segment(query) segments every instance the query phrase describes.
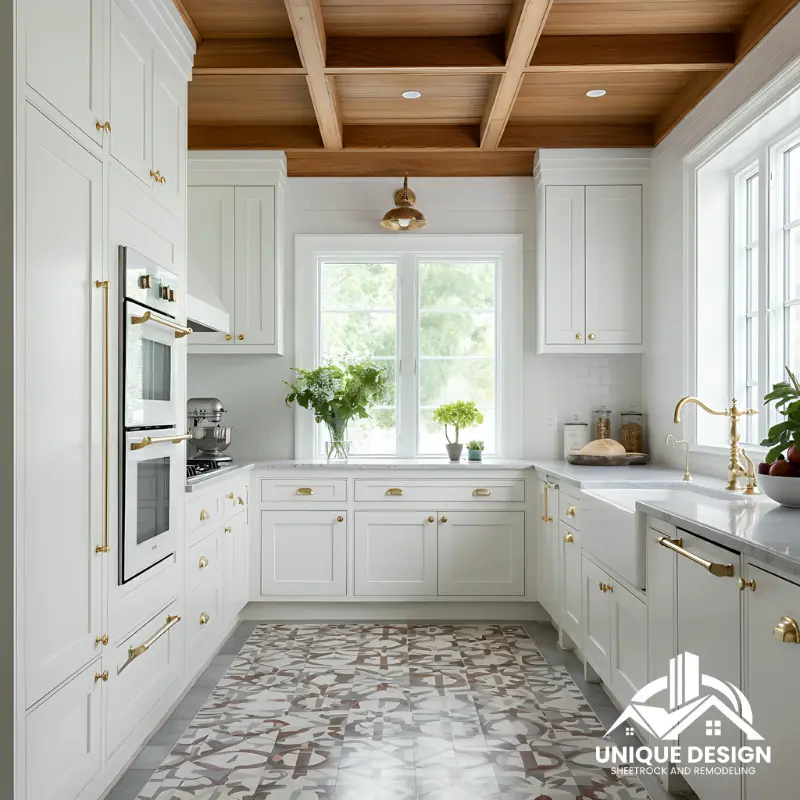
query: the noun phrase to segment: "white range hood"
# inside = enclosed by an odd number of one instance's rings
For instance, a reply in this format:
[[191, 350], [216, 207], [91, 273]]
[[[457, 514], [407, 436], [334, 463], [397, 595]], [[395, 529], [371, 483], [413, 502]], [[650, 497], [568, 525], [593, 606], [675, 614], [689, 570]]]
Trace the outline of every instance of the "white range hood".
[[208, 281], [202, 269], [197, 265], [190, 265], [188, 272], [187, 320], [189, 325], [197, 332], [215, 332], [230, 333], [230, 314], [224, 307], [221, 300]]

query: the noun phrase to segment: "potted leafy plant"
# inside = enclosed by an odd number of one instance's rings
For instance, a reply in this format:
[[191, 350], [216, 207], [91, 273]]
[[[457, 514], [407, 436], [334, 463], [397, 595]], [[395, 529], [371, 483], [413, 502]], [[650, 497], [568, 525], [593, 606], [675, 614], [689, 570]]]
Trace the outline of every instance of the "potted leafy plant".
[[485, 448], [484, 442], [481, 440], [470, 440], [467, 444], [468, 460], [471, 461], [478, 462], [482, 461], [482, 453]]
[[347, 459], [351, 447], [346, 435], [347, 424], [354, 418], [369, 418], [368, 407], [382, 401], [387, 394], [388, 376], [385, 369], [370, 359], [358, 361], [346, 361], [342, 363], [326, 362], [312, 370], [292, 368], [297, 375], [294, 383], [284, 382], [291, 390], [285, 399], [288, 406], [295, 402], [301, 407], [313, 411], [316, 423], [325, 423], [329, 434], [329, 440], [326, 445], [328, 459]]
[[[446, 447], [450, 461], [456, 462], [460, 461], [463, 445], [459, 440], [459, 432], [468, 427], [483, 423], [484, 417], [472, 401], [455, 401], [457, 402], [442, 405], [434, 410], [433, 415], [434, 421], [444, 426], [447, 443]], [[454, 440], [451, 440], [448, 430], [449, 426], [454, 428]]]

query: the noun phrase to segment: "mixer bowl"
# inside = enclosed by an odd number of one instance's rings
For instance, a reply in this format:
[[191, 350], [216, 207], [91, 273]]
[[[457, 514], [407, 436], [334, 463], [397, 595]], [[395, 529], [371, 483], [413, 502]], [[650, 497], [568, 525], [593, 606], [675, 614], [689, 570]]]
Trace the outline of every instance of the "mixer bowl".
[[231, 442], [232, 426], [206, 425], [208, 426], [196, 426], [191, 429], [192, 437], [190, 441], [193, 447], [199, 451], [210, 454], [219, 454], [225, 451], [229, 446]]

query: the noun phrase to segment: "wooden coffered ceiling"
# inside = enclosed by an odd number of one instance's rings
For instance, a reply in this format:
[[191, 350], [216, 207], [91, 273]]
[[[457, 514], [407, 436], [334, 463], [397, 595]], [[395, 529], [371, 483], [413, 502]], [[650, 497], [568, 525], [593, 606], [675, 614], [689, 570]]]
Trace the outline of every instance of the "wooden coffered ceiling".
[[[189, 147], [195, 149], [285, 149], [291, 175], [477, 175], [531, 175], [533, 152], [540, 147], [650, 147], [662, 139], [800, 0], [401, 0], [173, 0], [199, 43], [189, 92]], [[588, 98], [587, 89], [605, 88], [605, 97]], [[408, 89], [423, 93], [416, 101], [401, 98]]]

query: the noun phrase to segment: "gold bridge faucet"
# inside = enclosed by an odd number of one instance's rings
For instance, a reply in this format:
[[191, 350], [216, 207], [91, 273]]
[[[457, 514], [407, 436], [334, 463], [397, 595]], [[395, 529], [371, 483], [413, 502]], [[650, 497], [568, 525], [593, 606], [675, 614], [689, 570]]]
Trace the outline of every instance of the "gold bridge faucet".
[[[674, 416], [674, 423], [679, 425], [681, 409], [688, 403], [694, 403], [708, 413], [717, 416], [727, 416], [730, 420], [730, 455], [728, 467], [728, 482], [726, 489], [730, 491], [741, 491], [744, 487], [739, 486], [738, 479], [742, 477], [748, 477], [748, 470], [742, 463], [742, 450], [739, 444], [740, 437], [739, 428], [739, 417], [754, 415], [760, 413], [755, 409], [739, 409], [735, 397], [732, 401], [731, 407], [722, 411], [712, 409], [705, 404], [696, 397], [689, 396], [681, 399], [675, 407]], [[755, 481], [754, 474], [751, 479]]]

